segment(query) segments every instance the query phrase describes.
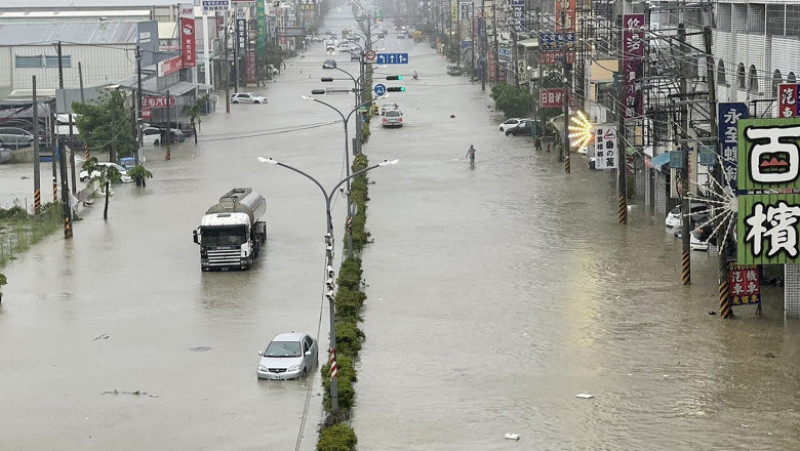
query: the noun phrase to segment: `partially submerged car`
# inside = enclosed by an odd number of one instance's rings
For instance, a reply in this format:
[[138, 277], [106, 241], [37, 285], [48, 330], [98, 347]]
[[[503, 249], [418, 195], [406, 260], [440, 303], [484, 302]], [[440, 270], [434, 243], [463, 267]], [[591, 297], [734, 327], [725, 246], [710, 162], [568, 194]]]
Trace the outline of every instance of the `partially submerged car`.
[[257, 375], [258, 379], [281, 380], [303, 378], [318, 365], [318, 345], [316, 340], [307, 334], [291, 332], [279, 334], [275, 336], [264, 351], [258, 353], [261, 357], [258, 366]]

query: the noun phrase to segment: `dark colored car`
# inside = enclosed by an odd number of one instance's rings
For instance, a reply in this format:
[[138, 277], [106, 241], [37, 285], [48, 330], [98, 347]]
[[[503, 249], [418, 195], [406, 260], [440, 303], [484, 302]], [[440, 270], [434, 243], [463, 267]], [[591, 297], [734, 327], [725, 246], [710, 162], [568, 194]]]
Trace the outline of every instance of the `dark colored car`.
[[453, 76], [459, 76], [463, 74], [463, 70], [460, 66], [456, 65], [451, 65], [447, 67], [447, 74]]
[[518, 136], [522, 135], [523, 136], [531, 136], [531, 130], [533, 121], [527, 120], [523, 120], [514, 127], [509, 128], [505, 131], [506, 136], [511, 135]]
[[163, 130], [168, 128], [177, 129], [181, 131], [185, 137], [190, 137], [194, 136], [194, 130], [188, 122], [180, 121], [170, 121], [168, 127], [166, 122], [156, 123], [151, 123], [151, 125], [158, 128]]

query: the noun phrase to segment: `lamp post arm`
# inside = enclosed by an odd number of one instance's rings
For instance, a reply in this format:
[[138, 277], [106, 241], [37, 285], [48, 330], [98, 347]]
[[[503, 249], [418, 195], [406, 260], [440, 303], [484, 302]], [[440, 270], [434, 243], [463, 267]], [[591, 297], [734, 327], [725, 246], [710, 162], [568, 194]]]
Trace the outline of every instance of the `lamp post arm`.
[[280, 162], [276, 162], [277, 165], [289, 169], [298, 173], [304, 176], [310, 180], [319, 187], [324, 197], [326, 202], [326, 206], [328, 229], [329, 233], [332, 229], [332, 223], [330, 213], [330, 197], [327, 192], [324, 188], [316, 179], [305, 172], [292, 166]]
[[335, 185], [331, 191], [331, 193], [335, 193], [336, 189], [349, 180], [355, 177], [378, 167], [385, 166], [385, 162], [383, 162], [366, 168], [355, 172], [349, 176], [343, 179], [336, 185]]
[[313, 98], [313, 101], [324, 105], [335, 111], [339, 114], [342, 119], [345, 123], [347, 119], [341, 111], [328, 103], [320, 100], [316, 98]]

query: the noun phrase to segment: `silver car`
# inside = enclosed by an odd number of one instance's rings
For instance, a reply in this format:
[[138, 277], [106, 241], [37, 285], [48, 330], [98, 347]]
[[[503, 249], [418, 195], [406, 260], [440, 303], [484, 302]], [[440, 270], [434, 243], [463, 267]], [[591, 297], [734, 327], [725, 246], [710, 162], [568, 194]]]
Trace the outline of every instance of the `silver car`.
[[316, 340], [306, 333], [280, 333], [270, 342], [265, 351], [258, 353], [261, 357], [258, 366], [257, 375], [259, 379], [279, 380], [303, 378], [318, 365], [318, 345]]
[[242, 103], [265, 104], [269, 102], [266, 97], [252, 93], [240, 92], [241, 93], [236, 93], [231, 96], [231, 102], [235, 104], [238, 103]]
[[32, 133], [24, 129], [16, 127], [0, 127], [0, 147], [3, 147], [12, 149], [16, 149], [24, 147], [32, 147], [33, 145], [34, 137]]

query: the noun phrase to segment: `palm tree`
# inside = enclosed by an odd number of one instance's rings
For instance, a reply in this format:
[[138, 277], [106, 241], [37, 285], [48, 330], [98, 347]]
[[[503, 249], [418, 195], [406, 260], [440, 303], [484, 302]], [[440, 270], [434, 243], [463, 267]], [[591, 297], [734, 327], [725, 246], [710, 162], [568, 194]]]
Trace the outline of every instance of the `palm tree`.
[[193, 130], [195, 145], [198, 141], [197, 132], [197, 128], [201, 122], [200, 118], [207, 105], [210, 96], [206, 94], [197, 99], [193, 105], [186, 105], [184, 108], [184, 114], [189, 115], [190, 125]]

